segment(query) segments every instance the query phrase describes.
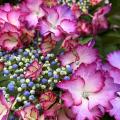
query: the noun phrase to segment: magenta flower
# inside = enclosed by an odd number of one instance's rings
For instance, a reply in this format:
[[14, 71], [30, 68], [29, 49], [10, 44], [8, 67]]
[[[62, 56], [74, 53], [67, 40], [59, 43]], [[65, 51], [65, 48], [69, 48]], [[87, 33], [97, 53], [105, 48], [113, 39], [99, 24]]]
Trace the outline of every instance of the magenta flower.
[[48, 91], [40, 95], [39, 100], [41, 106], [43, 110], [47, 110], [50, 106], [54, 104], [56, 100], [56, 96], [52, 91]]
[[110, 115], [115, 117], [115, 120], [120, 120], [120, 112], [117, 111], [120, 111], [120, 97], [116, 97], [115, 99], [111, 100], [111, 103], [113, 108], [109, 111]]
[[92, 19], [93, 30], [94, 35], [95, 34], [103, 30], [104, 30], [108, 29], [109, 25], [106, 17], [105, 16], [110, 12], [111, 8], [111, 4], [109, 4], [99, 9], [98, 10], [98, 11], [94, 13], [93, 20]]
[[55, 48], [56, 42], [54, 38], [52, 37], [52, 33], [49, 34], [43, 37], [43, 40], [41, 44], [40, 43], [40, 48], [42, 52], [42, 53], [44, 56], [53, 49]]
[[33, 80], [37, 79], [40, 74], [41, 74], [42, 70], [42, 64], [39, 64], [38, 61], [34, 60], [30, 65], [30, 67], [29, 65], [25, 73], [25, 78], [32, 78], [32, 80]]
[[42, 116], [39, 116], [39, 111], [36, 109], [34, 105], [30, 105], [30, 106], [24, 108], [20, 110], [16, 111], [16, 115], [18, 115], [20, 117], [24, 120], [33, 120], [31, 119], [36, 120], [44, 120]]
[[104, 0], [90, 0], [91, 5], [96, 5], [102, 1]]
[[59, 60], [60, 60], [62, 65], [65, 66], [70, 64], [72, 66], [73, 70], [77, 70], [75, 69], [77, 68], [81, 65], [80, 64], [84, 63], [86, 64], [90, 64], [95, 61], [98, 57], [97, 50], [91, 47], [92, 46], [82, 45], [78, 45], [77, 47], [72, 50], [69, 51], [64, 53], [64, 54], [59, 56]]
[[[72, 109], [73, 113], [77, 114], [76, 119], [77, 120], [83, 120], [86, 118], [93, 120], [102, 115], [99, 109], [100, 107], [98, 106], [101, 106], [107, 109], [110, 109], [111, 105], [109, 104], [110, 100], [114, 98], [115, 97], [115, 93], [118, 89], [120, 87], [113, 83], [113, 81], [108, 75], [104, 77], [101, 71], [100, 70], [96, 70], [97, 68], [96, 64], [94, 62], [93, 64], [87, 65], [82, 64], [76, 71], [72, 76], [70, 80], [68, 81], [63, 81], [59, 83], [58, 82], [58, 87], [64, 90], [65, 92], [66, 90], [65, 95], [63, 94], [62, 98], [65, 102], [65, 105], [68, 107], [72, 107]], [[107, 97], [104, 97], [105, 96]]]
[[77, 30], [79, 35], [82, 36], [86, 36], [92, 34], [93, 30], [92, 28], [92, 24], [91, 23], [84, 20], [79, 20], [77, 24]]
[[0, 8], [0, 14], [1, 12], [0, 21], [0, 30], [1, 28], [0, 36], [1, 38], [0, 43], [0, 47], [5, 50], [8, 51], [12, 51], [19, 48], [23, 47], [23, 45], [28, 45], [31, 41], [33, 37], [34, 33], [34, 31], [29, 30], [25, 28], [24, 24], [19, 21], [21, 20], [19, 20], [22, 15], [25, 15], [25, 13], [21, 12], [19, 8], [20, 7], [14, 8], [12, 8], [8, 6], [5, 7], [9, 9], [6, 9], [6, 11], [2, 8]]
[[109, 72], [111, 77], [113, 78], [115, 83], [120, 84], [120, 61], [119, 63], [120, 59], [120, 51], [116, 51], [114, 52], [113, 52], [109, 54], [108, 53], [107, 59], [111, 66], [111, 67], [108, 72]]
[[9, 103], [8, 104], [3, 94], [2, 90], [0, 90], [0, 120], [7, 120], [8, 118], [11, 106]]
[[21, 5], [21, 11], [28, 13], [24, 16], [23, 17], [22, 19], [24, 19], [22, 20], [28, 22], [28, 25], [31, 27], [36, 27], [37, 24], [39, 19], [45, 15], [45, 12], [41, 6], [43, 2], [43, 0], [25, 0]]
[[60, 37], [59, 36], [61, 37], [62, 33], [65, 33], [70, 34], [75, 33], [76, 29], [76, 23], [74, 15], [73, 16], [72, 12], [68, 6], [64, 5], [65, 6], [57, 6], [53, 8], [46, 8], [46, 13], [47, 11], [46, 18], [47, 19], [44, 19], [40, 20], [38, 27], [39, 26], [40, 33], [43, 35], [45, 35], [51, 32], [55, 34], [56, 37]]

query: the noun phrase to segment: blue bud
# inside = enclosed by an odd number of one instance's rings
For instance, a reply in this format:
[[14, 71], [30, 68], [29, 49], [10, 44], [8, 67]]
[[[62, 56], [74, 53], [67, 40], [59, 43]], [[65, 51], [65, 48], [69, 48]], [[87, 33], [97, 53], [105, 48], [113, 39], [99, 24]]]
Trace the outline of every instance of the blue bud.
[[64, 79], [65, 80], [70, 80], [70, 77], [69, 76], [65, 76]]
[[26, 88], [28, 86], [25, 84], [21, 84], [21, 88]]
[[27, 107], [31, 105], [30, 104], [32, 103], [29, 102], [25, 103], [26, 108]]
[[72, 73], [72, 69], [70, 65], [67, 65], [66, 67], [68, 72], [71, 73]]
[[12, 65], [13, 70], [14, 69], [17, 69], [19, 67], [17, 66], [19, 65], [16, 64]]
[[49, 81], [45, 78], [44, 77], [41, 81], [42, 84], [44, 84], [48, 82]]
[[48, 73], [49, 78], [50, 77], [52, 76], [52, 72], [50, 70]]
[[13, 59], [12, 55], [11, 57], [10, 55], [9, 60], [12, 61]]
[[0, 57], [4, 56], [3, 55], [2, 51], [1, 53], [0, 51]]
[[15, 120], [15, 117], [12, 115], [10, 115], [9, 120]]
[[32, 81], [28, 83], [29, 88], [30, 87], [33, 87], [34, 83]]
[[29, 100], [34, 100], [35, 99], [34, 95], [30, 95], [29, 98]]
[[21, 79], [20, 82], [23, 83], [25, 82], [25, 79]]
[[24, 95], [28, 97], [30, 94], [30, 92], [29, 91], [25, 91], [24, 94]]
[[60, 76], [55, 74], [54, 77], [56, 79], [60, 78], [58, 77]]
[[56, 63], [56, 61], [52, 61], [51, 64], [51, 65], [55, 65]]
[[2, 72], [6, 75], [8, 75], [10, 73], [9, 70], [5, 70]]
[[29, 53], [25, 51], [23, 54], [25, 57], [29, 55]]
[[15, 87], [14, 89], [14, 84], [13, 83], [9, 83], [7, 87], [8, 87], [9, 91], [14, 91]]
[[20, 53], [23, 52], [23, 49], [18, 49], [19, 54]]
[[36, 52], [35, 57], [38, 58], [39, 56], [38, 52], [37, 54]]
[[47, 56], [46, 55], [45, 60], [49, 60], [49, 57]]

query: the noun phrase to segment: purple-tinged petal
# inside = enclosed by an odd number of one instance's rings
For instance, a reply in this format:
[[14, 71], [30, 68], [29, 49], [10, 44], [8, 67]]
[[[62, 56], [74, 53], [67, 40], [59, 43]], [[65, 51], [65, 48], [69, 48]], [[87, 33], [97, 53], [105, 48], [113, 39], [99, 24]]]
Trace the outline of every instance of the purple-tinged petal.
[[108, 53], [107, 59], [110, 64], [114, 67], [120, 69], [120, 51], [115, 51], [113, 52], [109, 54]]

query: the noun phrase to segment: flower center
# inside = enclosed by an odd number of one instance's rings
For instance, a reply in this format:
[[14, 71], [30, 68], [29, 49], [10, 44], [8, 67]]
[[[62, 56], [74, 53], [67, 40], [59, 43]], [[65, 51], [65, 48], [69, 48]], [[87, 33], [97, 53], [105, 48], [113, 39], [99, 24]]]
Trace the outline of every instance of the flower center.
[[90, 92], [83, 92], [82, 95], [83, 98], [88, 99], [89, 93]]

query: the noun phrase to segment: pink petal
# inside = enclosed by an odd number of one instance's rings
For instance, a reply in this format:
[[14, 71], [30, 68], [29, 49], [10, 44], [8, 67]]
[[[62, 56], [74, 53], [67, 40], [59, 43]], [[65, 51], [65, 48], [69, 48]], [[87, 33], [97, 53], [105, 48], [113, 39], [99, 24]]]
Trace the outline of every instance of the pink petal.
[[[47, 8], [46, 11], [48, 12], [47, 19], [48, 22], [54, 25], [56, 25], [57, 22], [59, 18], [58, 12], [57, 14], [56, 9], [51, 8]], [[49, 14], [50, 13], [52, 14]]]
[[101, 117], [101, 113], [99, 109], [96, 107], [91, 110], [88, 109], [88, 101], [85, 99], [84, 99], [81, 105], [77, 106], [74, 106], [72, 107], [73, 113], [77, 114], [76, 119], [77, 120], [86, 120], [84, 119], [94, 120], [100, 117]]
[[45, 111], [44, 112], [45, 117], [55, 117], [56, 116], [56, 112], [62, 107], [61, 104], [55, 103], [57, 104], [53, 104], [55, 105], [53, 106], [49, 109]]
[[38, 22], [38, 19], [35, 13], [31, 13], [33, 14], [30, 14], [25, 18], [29, 25], [30, 26], [36, 26]]
[[66, 93], [62, 94], [61, 99], [64, 100], [64, 103], [66, 107], [71, 107], [73, 104], [73, 99], [70, 93], [68, 92], [64, 92]]
[[8, 104], [3, 94], [2, 90], [0, 90], [0, 120], [7, 120], [8, 118], [9, 113], [10, 109], [10, 104]]
[[74, 20], [75, 20], [75, 17], [71, 10], [69, 6], [65, 5], [61, 6], [60, 5], [56, 7], [56, 10], [59, 15], [59, 18], [61, 21], [65, 19]]
[[75, 104], [77, 104], [75, 105], [81, 104], [82, 100], [81, 102], [82, 98], [82, 93], [81, 95], [84, 85], [85, 85], [83, 80], [80, 78], [78, 78], [74, 80], [64, 81], [63, 81], [57, 84], [58, 87], [64, 90], [70, 91], [68, 92], [71, 94]]
[[61, 26], [62, 30], [70, 34], [71, 33], [75, 32], [76, 30], [76, 23], [72, 21], [65, 19], [67, 20], [63, 20], [60, 24], [60, 28]]
[[103, 88], [104, 84], [104, 80], [103, 76], [101, 72], [96, 70], [96, 66], [97, 67], [95, 63], [88, 65], [85, 66], [83, 63], [75, 72], [75, 76], [80, 76], [85, 82], [85, 86], [84, 90], [88, 92], [97, 92]]
[[109, 71], [110, 75], [114, 80], [114, 83], [119, 84], [120, 84], [120, 70], [118, 69], [113, 68], [113, 69]]
[[16, 26], [19, 27], [20, 27], [20, 23], [19, 19], [20, 15], [21, 14], [19, 10], [17, 11], [12, 11], [8, 13], [8, 20], [10, 24], [11, 22], [11, 24]]
[[73, 52], [69, 51], [71, 52], [67, 52], [64, 54], [59, 56], [59, 59], [63, 66], [65, 66], [72, 63], [76, 61], [76, 57]]
[[111, 101], [112, 106], [113, 106], [112, 110], [109, 111], [110, 115], [115, 117], [116, 120], [120, 120], [120, 111], [119, 113], [120, 109], [120, 97], [118, 97], [112, 100]]
[[82, 46], [77, 47], [77, 49], [76, 50], [79, 56], [80, 60], [79, 59], [80, 63], [90, 64], [96, 60], [98, 56], [98, 54], [97, 50], [91, 47], [89, 47], [84, 45]]
[[118, 68], [119, 70], [120, 68], [120, 51], [115, 51], [111, 53], [107, 56], [107, 58], [108, 62], [114, 67]]
[[115, 94], [118, 90], [119, 92], [120, 87], [119, 89], [119, 85], [115, 84], [114, 85], [113, 79], [109, 78], [111, 77], [107, 77], [106, 76], [105, 85], [102, 90], [96, 93], [94, 93], [90, 96], [89, 97], [89, 107], [90, 109], [97, 105], [100, 105], [107, 109], [110, 109], [111, 108], [110, 101], [112, 99], [115, 97]]
[[32, 119], [39, 120], [39, 111], [34, 107], [36, 106], [32, 105], [28, 107], [26, 107], [16, 112], [20, 118], [21, 116], [23, 120], [27, 120]]

